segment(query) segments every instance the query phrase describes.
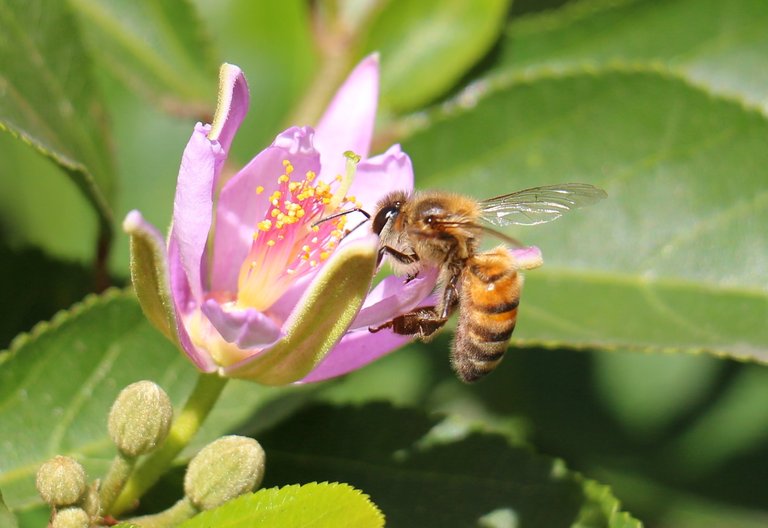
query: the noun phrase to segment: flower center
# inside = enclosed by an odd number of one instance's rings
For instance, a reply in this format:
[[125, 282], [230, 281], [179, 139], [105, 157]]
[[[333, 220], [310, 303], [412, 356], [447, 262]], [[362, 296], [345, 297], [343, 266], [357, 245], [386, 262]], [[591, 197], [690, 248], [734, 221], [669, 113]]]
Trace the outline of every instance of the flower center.
[[[264, 219], [257, 223], [250, 252], [241, 266], [238, 283], [237, 304], [242, 307], [251, 307], [263, 311], [270, 307], [299, 278], [313, 271], [324, 261], [328, 259], [344, 235], [346, 216], [342, 216], [314, 225], [320, 219], [344, 207], [360, 207], [353, 196], [338, 197], [343, 192], [342, 177], [338, 176], [331, 184], [316, 180], [316, 173], [308, 171], [301, 180], [293, 180], [291, 176], [295, 169], [288, 160], [283, 160], [285, 172], [277, 178], [278, 189], [269, 196], [270, 207]], [[264, 193], [264, 188], [260, 186], [255, 190], [257, 194]]]

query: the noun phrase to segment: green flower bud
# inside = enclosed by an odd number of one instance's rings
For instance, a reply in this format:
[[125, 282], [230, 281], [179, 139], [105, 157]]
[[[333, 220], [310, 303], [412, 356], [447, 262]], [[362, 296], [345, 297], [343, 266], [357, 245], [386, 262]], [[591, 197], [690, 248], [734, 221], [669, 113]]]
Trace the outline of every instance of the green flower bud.
[[185, 476], [184, 487], [186, 495], [199, 510], [206, 510], [214, 508], [242, 494], [253, 490], [261, 483], [264, 474], [265, 456], [263, 449], [257, 441], [251, 438], [233, 435], [220, 438], [203, 448], [190, 463]]
[[77, 503], [82, 497], [86, 490], [86, 475], [82, 466], [75, 460], [69, 457], [61, 456], [56, 456], [42, 465], [37, 472], [36, 481], [36, 486], [40, 495], [46, 503], [52, 506], [67, 506]]
[[51, 524], [51, 528], [88, 528], [90, 525], [90, 520], [88, 514], [83, 509], [75, 507], [58, 510]]
[[152, 451], [164, 441], [168, 433], [173, 417], [173, 409], [170, 400], [165, 392], [155, 383], [148, 381], [142, 381], [131, 384], [121, 391], [113, 405], [109, 415], [108, 424], [109, 435], [117, 447], [125, 456], [136, 457]]

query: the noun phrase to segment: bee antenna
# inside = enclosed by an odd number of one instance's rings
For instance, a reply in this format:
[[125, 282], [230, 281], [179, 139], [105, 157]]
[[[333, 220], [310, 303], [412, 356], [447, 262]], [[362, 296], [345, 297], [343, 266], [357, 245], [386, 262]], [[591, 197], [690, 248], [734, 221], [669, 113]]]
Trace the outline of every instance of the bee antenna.
[[370, 214], [361, 208], [354, 208], [347, 210], [341, 211], [328, 216], [324, 217], [313, 223], [311, 227], [314, 227], [320, 224], [325, 222], [351, 213], [358, 212], [362, 214], [366, 217], [365, 220], [356, 226], [355, 229], [367, 221], [370, 220], [371, 216]]

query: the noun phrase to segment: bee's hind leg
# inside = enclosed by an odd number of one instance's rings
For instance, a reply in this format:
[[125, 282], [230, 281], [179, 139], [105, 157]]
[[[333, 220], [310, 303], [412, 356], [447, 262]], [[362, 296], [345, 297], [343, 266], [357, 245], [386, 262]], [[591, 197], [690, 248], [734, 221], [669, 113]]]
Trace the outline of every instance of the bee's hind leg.
[[369, 327], [369, 332], [374, 333], [386, 329], [391, 329], [395, 334], [402, 335], [415, 336], [423, 340], [430, 338], [433, 334], [439, 330], [446, 324], [447, 318], [439, 315], [434, 306], [418, 308], [404, 314], [400, 315], [381, 325], [373, 327]]

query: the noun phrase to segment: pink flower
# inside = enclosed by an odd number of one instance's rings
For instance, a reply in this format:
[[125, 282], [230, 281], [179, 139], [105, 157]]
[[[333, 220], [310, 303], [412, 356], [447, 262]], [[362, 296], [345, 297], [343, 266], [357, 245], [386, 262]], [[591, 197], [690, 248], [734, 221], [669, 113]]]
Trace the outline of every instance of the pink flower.
[[199, 370], [271, 384], [323, 380], [355, 370], [405, 343], [409, 338], [385, 332], [373, 334], [367, 330], [421, 304], [435, 286], [434, 272], [404, 284], [403, 278], [387, 277], [367, 295], [374, 270], [378, 241], [366, 225], [343, 238], [345, 230], [365, 218], [357, 212], [315, 225], [333, 212], [358, 207], [371, 213], [384, 194], [395, 189], [410, 191], [414, 185], [410, 159], [396, 144], [380, 155], [368, 158], [378, 95], [378, 58], [372, 55], [359, 64], [337, 93], [316, 128], [294, 126], [285, 131], [226, 182], [220, 178], [233, 139], [248, 110], [249, 94], [244, 75], [235, 65], [222, 66], [219, 101], [213, 125], [197, 124], [183, 155], [174, 203], [173, 223], [166, 247], [157, 231], [134, 210], [127, 216], [123, 227], [131, 235], [133, 283], [142, 306], [149, 319], [187, 354]]

